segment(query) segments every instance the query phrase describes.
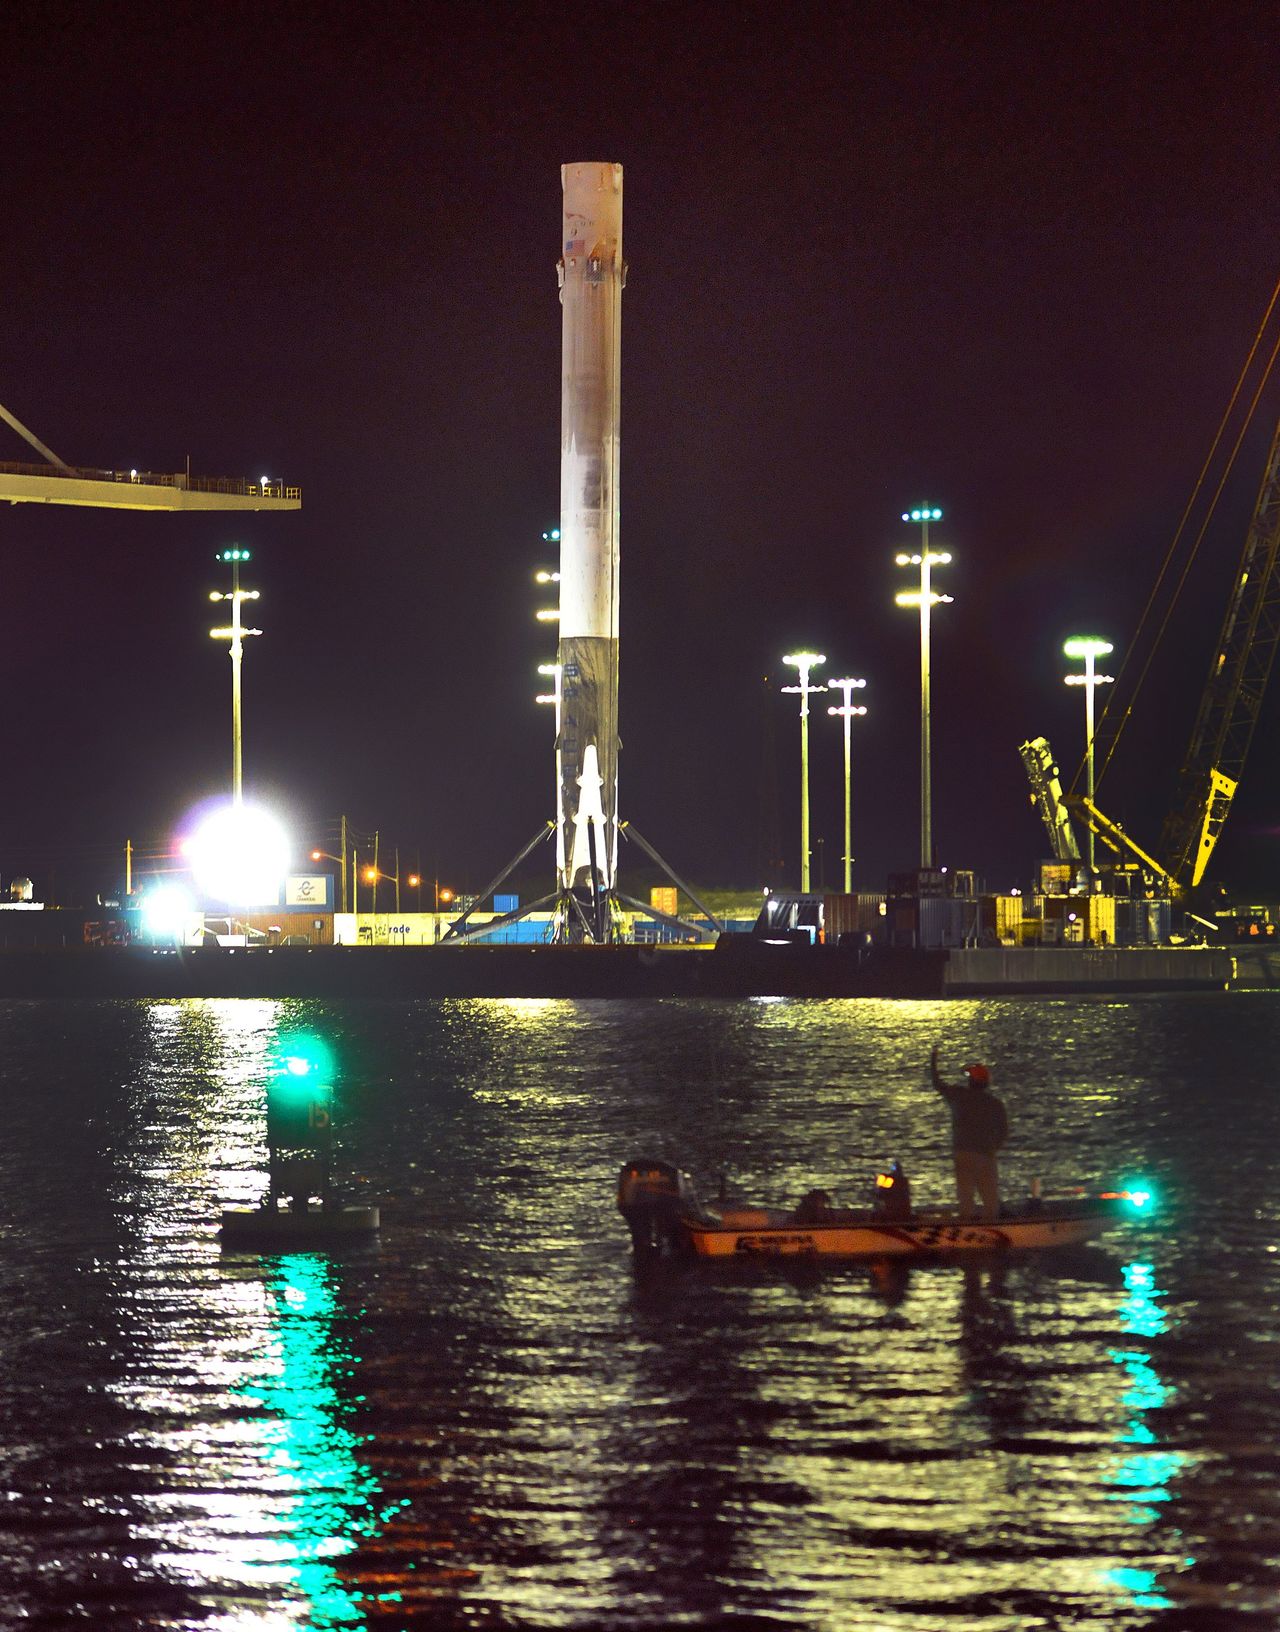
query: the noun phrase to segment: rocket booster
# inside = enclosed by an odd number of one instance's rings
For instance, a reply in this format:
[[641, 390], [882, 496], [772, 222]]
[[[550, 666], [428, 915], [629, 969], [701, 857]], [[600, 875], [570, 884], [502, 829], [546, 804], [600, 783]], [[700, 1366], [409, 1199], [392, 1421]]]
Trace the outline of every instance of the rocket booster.
[[559, 724], [557, 743], [558, 814], [557, 865], [561, 889], [613, 888], [616, 880], [617, 828], [619, 550], [619, 467], [621, 299], [626, 274], [622, 253], [622, 165], [592, 162], [562, 165], [563, 225], [559, 275], [562, 310], [562, 428], [560, 525]]

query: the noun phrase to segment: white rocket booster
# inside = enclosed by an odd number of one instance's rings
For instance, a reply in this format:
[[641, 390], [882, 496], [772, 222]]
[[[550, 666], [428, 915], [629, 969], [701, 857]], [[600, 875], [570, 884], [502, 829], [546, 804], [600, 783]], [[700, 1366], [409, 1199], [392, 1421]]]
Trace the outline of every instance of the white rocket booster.
[[557, 861], [560, 887], [613, 889], [616, 877], [617, 841], [620, 346], [621, 296], [626, 277], [622, 251], [622, 165], [607, 163], [576, 163], [563, 166], [563, 251], [559, 269], [562, 310], [562, 429], [560, 522], [559, 725], [557, 767], [559, 790]]

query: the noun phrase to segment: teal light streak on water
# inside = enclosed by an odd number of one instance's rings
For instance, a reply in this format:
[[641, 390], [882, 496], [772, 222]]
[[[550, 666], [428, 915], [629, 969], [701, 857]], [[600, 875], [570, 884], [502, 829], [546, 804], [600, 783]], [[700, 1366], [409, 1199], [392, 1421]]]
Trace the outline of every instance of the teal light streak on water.
[[359, 1595], [342, 1581], [331, 1561], [353, 1550], [360, 1536], [374, 1533], [378, 1484], [360, 1457], [361, 1438], [345, 1424], [351, 1409], [334, 1386], [338, 1371], [352, 1371], [351, 1357], [334, 1344], [335, 1298], [330, 1265], [318, 1255], [292, 1254], [277, 1259], [269, 1270], [268, 1288], [273, 1308], [273, 1329], [261, 1372], [246, 1379], [235, 1392], [267, 1413], [274, 1427], [263, 1439], [263, 1457], [296, 1490], [283, 1515], [283, 1554], [305, 1599], [309, 1624], [322, 1628], [361, 1624], [364, 1614]]
[[1154, 1571], [1122, 1567], [1105, 1570], [1103, 1580], [1121, 1590], [1138, 1608], [1166, 1608], [1171, 1606], [1171, 1600], [1157, 1589], [1157, 1577]]
[[[1128, 1518], [1134, 1525], [1148, 1528], [1158, 1523], [1162, 1510], [1171, 1500], [1173, 1483], [1187, 1461], [1180, 1452], [1161, 1450], [1158, 1432], [1148, 1420], [1148, 1414], [1167, 1406], [1175, 1392], [1160, 1379], [1149, 1351], [1110, 1349], [1109, 1356], [1129, 1381], [1119, 1403], [1130, 1414], [1118, 1437], [1121, 1444], [1149, 1447], [1130, 1453], [1113, 1466], [1106, 1477], [1114, 1500], [1125, 1502]], [[1151, 1262], [1132, 1262], [1123, 1266], [1122, 1273], [1126, 1294], [1118, 1310], [1123, 1331], [1149, 1340], [1166, 1332], [1169, 1324]], [[1127, 1594], [1137, 1607], [1169, 1607], [1173, 1601], [1156, 1589], [1157, 1577], [1154, 1571], [1124, 1567], [1105, 1570], [1103, 1578]]]

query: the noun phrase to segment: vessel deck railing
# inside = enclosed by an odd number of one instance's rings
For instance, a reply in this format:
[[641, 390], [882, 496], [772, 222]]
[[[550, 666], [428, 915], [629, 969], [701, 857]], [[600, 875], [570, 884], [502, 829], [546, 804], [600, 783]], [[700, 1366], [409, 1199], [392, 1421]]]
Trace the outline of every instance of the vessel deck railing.
[[0, 474], [9, 475], [86, 480], [173, 488], [178, 490], [275, 499], [301, 500], [301, 488], [280, 482], [251, 482], [237, 478], [195, 476], [184, 472], [157, 473], [131, 470], [127, 471], [103, 470], [84, 467], [61, 467], [45, 463], [33, 464], [0, 461]]

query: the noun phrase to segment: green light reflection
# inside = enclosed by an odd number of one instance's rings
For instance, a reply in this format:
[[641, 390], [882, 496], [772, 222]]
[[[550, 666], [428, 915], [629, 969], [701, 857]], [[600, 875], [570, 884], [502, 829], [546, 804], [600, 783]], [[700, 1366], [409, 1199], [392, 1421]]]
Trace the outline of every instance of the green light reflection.
[[268, 1417], [261, 1438], [262, 1455], [289, 1494], [282, 1515], [283, 1562], [305, 1598], [308, 1624], [320, 1628], [350, 1627], [365, 1622], [365, 1596], [343, 1580], [334, 1564], [389, 1520], [403, 1503], [377, 1506], [380, 1487], [360, 1453], [362, 1438], [347, 1425], [352, 1403], [338, 1392], [337, 1380], [354, 1372], [354, 1357], [334, 1342], [336, 1305], [331, 1264], [317, 1256], [291, 1253], [271, 1262], [267, 1290], [274, 1318], [261, 1372], [246, 1379], [235, 1392]]
[[1104, 1572], [1103, 1578], [1106, 1583], [1120, 1589], [1130, 1597], [1135, 1607], [1150, 1608], [1170, 1607], [1171, 1600], [1157, 1590], [1157, 1574], [1153, 1571], [1133, 1568], [1115, 1568]]
[[[1138, 1348], [1108, 1350], [1108, 1357], [1124, 1371], [1128, 1385], [1120, 1400], [1128, 1415], [1118, 1443], [1136, 1448], [1116, 1462], [1104, 1477], [1109, 1499], [1130, 1504], [1126, 1517], [1135, 1525], [1155, 1524], [1171, 1497], [1170, 1487], [1186, 1461], [1184, 1454], [1160, 1449], [1157, 1431], [1146, 1418], [1148, 1413], [1167, 1404], [1175, 1392], [1159, 1378], [1150, 1353]], [[1139, 1338], [1153, 1338], [1166, 1331], [1169, 1319], [1159, 1300], [1164, 1296], [1155, 1283], [1154, 1266], [1137, 1261], [1122, 1268], [1126, 1296], [1117, 1310], [1123, 1331]], [[1116, 1567], [1103, 1572], [1102, 1581], [1126, 1594], [1136, 1608], [1170, 1608], [1173, 1601], [1159, 1591], [1155, 1571], [1130, 1567]]]

